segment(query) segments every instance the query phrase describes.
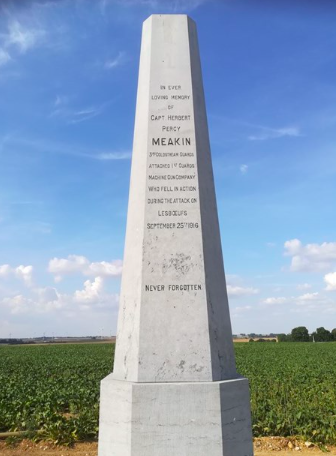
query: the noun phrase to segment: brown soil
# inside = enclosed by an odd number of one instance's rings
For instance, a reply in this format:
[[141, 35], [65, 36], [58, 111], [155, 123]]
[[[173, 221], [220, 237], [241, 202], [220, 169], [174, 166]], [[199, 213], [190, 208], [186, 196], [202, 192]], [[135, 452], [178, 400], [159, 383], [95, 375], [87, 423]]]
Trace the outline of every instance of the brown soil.
[[[56, 446], [47, 442], [34, 443], [25, 439], [15, 447], [7, 445], [4, 441], [0, 441], [0, 456], [88, 456], [97, 456], [97, 443], [78, 443], [72, 448]], [[270, 438], [259, 438], [254, 441], [255, 456], [273, 456], [275, 452], [281, 452], [281, 456], [292, 456], [303, 453], [307, 456], [322, 456], [323, 452], [315, 446], [310, 448], [305, 447], [305, 442], [300, 442], [293, 439], [288, 439], [276, 437]], [[328, 447], [328, 454], [332, 456], [336, 456], [336, 448]]]
[[274, 452], [281, 452], [281, 456], [294, 456], [294, 454], [303, 454], [307, 456], [322, 456], [327, 450], [329, 455], [336, 456], [336, 447], [331, 447], [329, 446], [325, 447], [323, 451], [316, 446], [311, 444], [309, 445], [313, 445], [309, 447], [305, 446], [309, 444], [309, 442], [299, 441], [294, 438], [272, 437], [266, 438], [254, 438], [254, 450], [256, 456], [270, 456], [274, 454]]

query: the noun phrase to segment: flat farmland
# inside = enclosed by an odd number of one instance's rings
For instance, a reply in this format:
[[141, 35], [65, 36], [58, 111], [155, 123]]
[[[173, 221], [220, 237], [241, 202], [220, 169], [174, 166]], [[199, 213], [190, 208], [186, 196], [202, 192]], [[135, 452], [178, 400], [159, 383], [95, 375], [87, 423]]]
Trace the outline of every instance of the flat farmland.
[[[78, 441], [97, 440], [98, 428], [99, 398], [99, 382], [111, 371], [115, 344], [106, 344], [82, 344], [23, 346], [0, 346], [0, 433], [11, 431], [27, 431], [29, 437], [47, 440], [58, 443], [69, 444]], [[253, 426], [254, 437], [280, 436], [295, 437], [321, 444], [335, 445], [336, 441], [336, 343], [236, 343], [235, 347], [238, 371], [250, 379]]]

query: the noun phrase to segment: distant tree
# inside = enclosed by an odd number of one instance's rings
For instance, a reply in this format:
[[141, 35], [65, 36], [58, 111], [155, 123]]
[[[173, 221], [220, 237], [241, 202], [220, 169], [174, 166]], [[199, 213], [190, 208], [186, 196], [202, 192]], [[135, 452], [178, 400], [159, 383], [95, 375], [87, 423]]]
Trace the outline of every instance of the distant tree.
[[288, 336], [286, 334], [282, 333], [280, 334], [278, 334], [278, 342], [287, 342], [288, 340]]
[[250, 337], [249, 342], [254, 342], [254, 340], [255, 339], [251, 338]]
[[291, 332], [291, 340], [294, 342], [309, 342], [309, 333], [307, 328], [303, 326], [301, 326], [299, 327], [293, 328]]
[[336, 341], [336, 328], [335, 328], [331, 331], [332, 337], [333, 335], [333, 340]]
[[315, 342], [329, 342], [333, 340], [333, 335], [328, 329], [327, 331], [324, 327], [320, 327], [315, 330], [317, 331], [313, 333], [313, 335]]

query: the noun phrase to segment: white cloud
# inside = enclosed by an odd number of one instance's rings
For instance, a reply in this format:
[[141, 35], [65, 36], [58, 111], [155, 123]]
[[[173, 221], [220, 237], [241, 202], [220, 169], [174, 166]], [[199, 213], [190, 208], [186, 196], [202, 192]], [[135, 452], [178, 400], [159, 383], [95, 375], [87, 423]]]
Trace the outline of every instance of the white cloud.
[[315, 293], [307, 293], [298, 297], [297, 300], [297, 304], [303, 304], [308, 301], [311, 301], [319, 299], [320, 297], [318, 292], [313, 292]]
[[289, 310], [292, 312], [297, 313], [320, 314], [318, 315], [327, 314], [332, 314], [336, 313], [336, 302], [332, 299], [322, 293], [316, 292], [312, 293], [307, 293], [295, 299], [296, 307]]
[[86, 311], [92, 309], [96, 310], [101, 309], [114, 309], [118, 307], [119, 303], [119, 295], [115, 294], [107, 293], [104, 289], [104, 278], [97, 276], [93, 281], [87, 280], [84, 283], [84, 288], [81, 290], [76, 290], [72, 297], [73, 303], [79, 305], [80, 310]]
[[326, 290], [329, 291], [336, 291], [336, 272], [332, 272], [334, 273], [329, 273], [324, 276], [324, 280], [327, 286], [326, 285]]
[[248, 287], [244, 286], [244, 279], [238, 275], [234, 274], [228, 274], [226, 275], [227, 285], [227, 291], [229, 296], [233, 298], [237, 297], [244, 296], [254, 295], [259, 293], [258, 289], [252, 287]]
[[75, 291], [74, 298], [75, 300], [79, 302], [90, 303], [95, 301], [99, 298], [101, 293], [103, 289], [103, 279], [100, 277], [96, 277], [92, 282], [88, 280], [84, 282], [84, 289]]
[[21, 294], [11, 297], [6, 297], [0, 302], [8, 307], [9, 307], [12, 314], [39, 313], [43, 313], [50, 312], [57, 309], [58, 310], [63, 308], [71, 302], [66, 296], [58, 293], [56, 289], [49, 287], [44, 288], [36, 288], [31, 290], [30, 296], [25, 296]]
[[253, 135], [248, 136], [248, 139], [252, 141], [256, 141], [257, 140], [261, 141], [270, 139], [274, 139], [284, 137], [296, 137], [301, 136], [299, 128], [295, 127], [290, 127], [278, 128], [278, 129], [260, 126], [259, 125], [260, 131], [261, 129], [260, 133]]
[[308, 302], [314, 301], [320, 299], [320, 296], [318, 292], [313, 292], [315, 293], [306, 293], [300, 296], [296, 297], [292, 296], [293, 297], [270, 297], [263, 300], [261, 304], [272, 306], [273, 305], [278, 305], [282, 304], [289, 303], [300, 305], [302, 305]]
[[242, 174], [246, 174], [248, 170], [248, 165], [244, 164], [240, 165], [240, 171]]
[[116, 260], [109, 262], [104, 261], [100, 262], [90, 262], [86, 257], [77, 255], [70, 255], [66, 258], [54, 258], [49, 261], [48, 271], [54, 274], [56, 281], [61, 281], [62, 276], [76, 273], [80, 273], [86, 276], [115, 277], [121, 275], [122, 267], [122, 260]]
[[313, 315], [317, 313], [323, 314], [334, 313], [336, 312], [336, 303], [321, 293], [317, 292], [313, 292], [311, 293], [306, 293], [302, 295], [298, 296], [284, 297], [270, 297], [261, 302], [261, 306], [271, 307], [274, 306], [280, 306], [286, 304], [286, 312], [297, 313], [304, 313]]
[[3, 298], [2, 303], [10, 307], [12, 315], [13, 314], [27, 313], [33, 304], [32, 300], [22, 295], [16, 295], [16, 296], [9, 298]]
[[6, 277], [12, 272], [12, 268], [7, 264], [3, 264], [5, 265], [0, 265], [0, 277]]
[[16, 20], [11, 20], [8, 26], [8, 33], [5, 38], [4, 43], [6, 47], [14, 47], [21, 53], [25, 53], [30, 49], [40, 44], [41, 40], [45, 36], [45, 31], [41, 29], [33, 28], [26, 28], [20, 23]]
[[10, 314], [18, 314], [49, 313], [55, 311], [62, 311], [65, 315], [71, 313], [75, 313], [79, 310], [111, 309], [118, 307], [119, 297], [117, 294], [110, 294], [104, 291], [104, 282], [102, 277], [97, 276], [93, 281], [87, 280], [84, 283], [84, 288], [81, 290], [77, 290], [72, 294], [60, 293], [56, 288], [52, 287], [31, 288], [28, 296], [21, 294], [17, 294], [13, 296], [0, 299], [0, 303], [10, 309]]
[[41, 301], [46, 302], [51, 302], [56, 301], [58, 300], [60, 296], [56, 289], [52, 287], [46, 287], [44, 288], [38, 288], [34, 290], [37, 294], [41, 300]]
[[285, 249], [284, 255], [292, 257], [290, 268], [290, 270], [295, 272], [302, 271], [321, 271], [330, 268], [335, 261], [336, 263], [336, 242], [331, 242], [329, 243], [325, 242], [321, 244], [311, 244], [303, 245], [300, 240], [296, 239], [286, 241], [284, 245]]
[[288, 298], [284, 297], [269, 297], [262, 301], [262, 304], [271, 305], [283, 304], [287, 302], [288, 300]]
[[297, 287], [298, 290], [306, 290], [311, 288], [312, 287], [311, 284], [305, 283], [301, 284], [298, 284]]
[[245, 287], [237, 286], [227, 285], [227, 291], [229, 296], [232, 297], [244, 296], [253, 295], [259, 293], [259, 290], [251, 287]]
[[19, 265], [15, 270], [15, 272], [16, 276], [23, 280], [27, 286], [31, 286], [32, 284], [32, 280], [33, 266], [29, 265], [27, 266]]
[[0, 49], [0, 67], [6, 65], [11, 59], [11, 58], [9, 54], [5, 49], [1, 48]]
[[60, 273], [65, 274], [70, 274], [76, 272], [82, 272], [83, 268], [86, 268], [89, 262], [86, 257], [82, 256], [74, 255], [69, 255], [67, 259], [63, 259], [55, 258], [49, 261], [48, 271], [55, 274], [59, 275]]
[[17, 267], [12, 267], [7, 264], [3, 264], [5, 265], [0, 265], [0, 277], [7, 278], [11, 276], [14, 276], [23, 281], [27, 287], [32, 285], [33, 266], [29, 265], [25, 266], [21, 265]]

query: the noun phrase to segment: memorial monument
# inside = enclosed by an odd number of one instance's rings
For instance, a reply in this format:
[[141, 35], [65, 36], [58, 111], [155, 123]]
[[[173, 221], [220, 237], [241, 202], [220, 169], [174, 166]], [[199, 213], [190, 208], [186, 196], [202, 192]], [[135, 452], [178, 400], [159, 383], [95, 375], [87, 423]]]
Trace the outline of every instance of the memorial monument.
[[213, 177], [204, 95], [195, 23], [185, 15], [153, 15], [144, 22], [142, 39], [127, 225], [114, 370], [101, 384], [99, 443], [99, 456], [253, 456], [248, 380], [236, 372]]

